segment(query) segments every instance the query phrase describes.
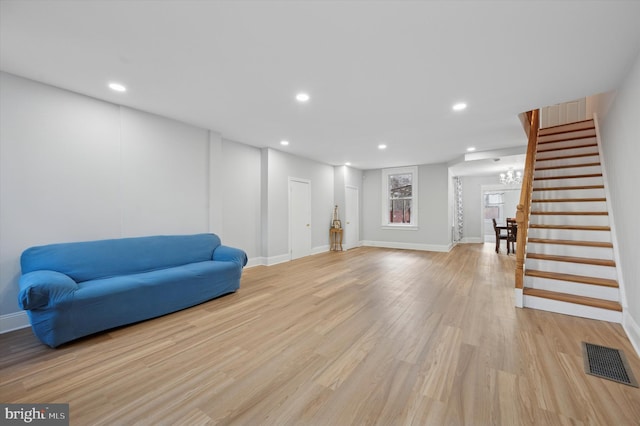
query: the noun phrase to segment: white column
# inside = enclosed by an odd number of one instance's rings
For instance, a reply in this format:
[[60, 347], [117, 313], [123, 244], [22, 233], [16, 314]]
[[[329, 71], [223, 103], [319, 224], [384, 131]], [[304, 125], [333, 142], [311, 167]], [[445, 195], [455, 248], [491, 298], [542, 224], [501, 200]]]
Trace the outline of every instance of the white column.
[[209, 215], [209, 232], [216, 233], [224, 242], [223, 233], [223, 216], [222, 212], [223, 194], [223, 184], [224, 180], [222, 162], [222, 134], [209, 130], [209, 170], [208, 193]]

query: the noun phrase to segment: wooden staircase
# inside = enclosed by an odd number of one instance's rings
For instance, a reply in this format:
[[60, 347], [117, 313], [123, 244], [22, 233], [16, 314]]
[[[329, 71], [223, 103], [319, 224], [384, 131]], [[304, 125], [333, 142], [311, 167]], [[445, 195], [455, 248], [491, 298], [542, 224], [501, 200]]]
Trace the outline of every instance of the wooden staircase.
[[595, 127], [593, 120], [588, 120], [539, 130], [534, 167], [528, 232], [524, 268], [523, 306], [584, 317], [615, 322], [622, 322], [622, 310], [606, 198]]

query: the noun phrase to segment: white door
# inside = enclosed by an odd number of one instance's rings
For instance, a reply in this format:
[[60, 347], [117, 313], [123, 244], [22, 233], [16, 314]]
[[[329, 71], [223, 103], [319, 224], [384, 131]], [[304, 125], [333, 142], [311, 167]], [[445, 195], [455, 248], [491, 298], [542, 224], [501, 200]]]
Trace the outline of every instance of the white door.
[[565, 124], [587, 119], [586, 112], [586, 98], [582, 98], [577, 100], [554, 105], [542, 108], [540, 117], [541, 123], [540, 127], [543, 128]]
[[358, 205], [359, 191], [357, 187], [345, 186], [345, 223], [343, 224], [344, 232], [344, 246], [348, 249], [356, 247], [359, 240], [359, 214]]
[[295, 179], [289, 179], [289, 221], [290, 247], [291, 259], [295, 259], [306, 256], [311, 255], [311, 210], [310, 181]]

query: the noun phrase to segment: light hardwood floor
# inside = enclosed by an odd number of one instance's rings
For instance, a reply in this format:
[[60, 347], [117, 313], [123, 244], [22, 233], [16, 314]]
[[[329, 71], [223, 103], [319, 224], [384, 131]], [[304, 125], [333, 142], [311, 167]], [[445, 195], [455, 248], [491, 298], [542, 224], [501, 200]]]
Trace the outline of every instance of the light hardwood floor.
[[459, 245], [449, 253], [439, 253], [369, 248], [321, 254], [274, 266], [246, 269], [238, 292], [174, 314], [86, 338], [53, 350], [37, 342], [28, 328], [0, 336], [1, 402], [70, 403], [71, 425], [235, 424], [240, 425], [350, 425], [354, 424], [415, 425], [640, 425], [640, 390], [584, 374], [580, 341], [623, 349], [637, 378], [640, 374], [640, 362], [620, 325], [513, 307], [513, 256], [496, 255], [491, 244]]

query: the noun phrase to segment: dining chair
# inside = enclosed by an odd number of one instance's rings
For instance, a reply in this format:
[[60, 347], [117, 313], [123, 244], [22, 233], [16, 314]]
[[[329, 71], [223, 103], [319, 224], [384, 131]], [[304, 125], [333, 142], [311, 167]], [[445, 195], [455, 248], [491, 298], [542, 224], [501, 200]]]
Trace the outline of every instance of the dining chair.
[[517, 224], [515, 218], [506, 218], [507, 238], [507, 254], [511, 253], [515, 253], [517, 238]]
[[495, 249], [496, 253], [499, 253], [500, 247], [500, 241], [503, 240], [507, 241], [507, 253], [509, 253], [509, 250], [508, 235], [502, 233], [503, 228], [502, 230], [497, 224], [495, 218], [493, 220], [492, 218], [493, 226], [496, 238], [496, 245]]

